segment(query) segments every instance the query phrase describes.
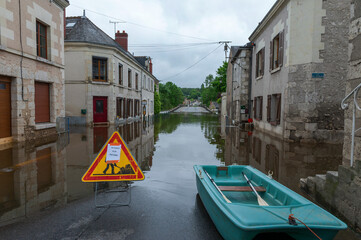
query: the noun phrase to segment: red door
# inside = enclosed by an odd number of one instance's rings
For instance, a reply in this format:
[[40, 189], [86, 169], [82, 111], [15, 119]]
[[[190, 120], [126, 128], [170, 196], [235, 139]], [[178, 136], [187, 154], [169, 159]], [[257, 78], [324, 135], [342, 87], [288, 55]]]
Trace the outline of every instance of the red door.
[[93, 97], [93, 121], [96, 122], [107, 122], [107, 97]]

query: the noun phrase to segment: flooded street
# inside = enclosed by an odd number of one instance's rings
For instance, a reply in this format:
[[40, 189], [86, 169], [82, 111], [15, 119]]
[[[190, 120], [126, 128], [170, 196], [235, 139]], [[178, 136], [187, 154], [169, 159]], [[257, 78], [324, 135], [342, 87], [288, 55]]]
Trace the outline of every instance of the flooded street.
[[[136, 122], [117, 127], [72, 128], [70, 134], [63, 134], [53, 139], [42, 139], [41, 142], [3, 146], [0, 150], [0, 239], [183, 239], [222, 239], [205, 210], [197, 194], [193, 165], [198, 164], [227, 165], [236, 164], [251, 165], [265, 173], [272, 173], [273, 178], [295, 191], [305, 196], [298, 186], [300, 178], [324, 173], [329, 170], [335, 170], [342, 162], [342, 145], [306, 145], [286, 143], [259, 132], [242, 131], [235, 127], [222, 128], [218, 115], [208, 114], [165, 114], [147, 122]], [[118, 131], [145, 174], [145, 180], [133, 183], [130, 192], [118, 195], [112, 194], [100, 197], [98, 201], [111, 202], [124, 202], [130, 198], [131, 203], [129, 207], [106, 208], [94, 208], [94, 183], [83, 183], [81, 179], [103, 145], [114, 131]], [[342, 231], [335, 239], [358, 239], [351, 231]], [[117, 183], [100, 184], [102, 188], [110, 188], [120, 185]]]

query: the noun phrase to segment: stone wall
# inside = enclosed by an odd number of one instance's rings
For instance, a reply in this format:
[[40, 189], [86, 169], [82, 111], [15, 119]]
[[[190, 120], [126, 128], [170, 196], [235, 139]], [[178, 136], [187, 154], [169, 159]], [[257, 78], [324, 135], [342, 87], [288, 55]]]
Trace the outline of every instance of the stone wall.
[[[351, 12], [349, 42], [349, 58], [348, 73], [346, 87], [346, 94], [350, 93], [355, 87], [361, 83], [361, 17], [361, 2], [359, 1], [353, 0], [351, 6]], [[350, 97], [345, 103], [349, 103], [349, 108], [345, 112], [345, 119], [344, 123], [345, 125], [344, 148], [344, 161], [343, 161], [345, 165], [350, 165], [351, 153], [351, 140], [352, 118], [353, 101], [353, 97]], [[354, 159], [361, 159], [361, 136], [359, 131], [355, 136], [355, 144]], [[356, 115], [356, 129], [361, 126], [361, 112], [357, 110]]]
[[328, 171], [327, 174], [321, 174], [303, 179], [301, 179], [301, 188], [303, 189], [319, 203], [334, 213], [344, 221], [352, 228], [361, 234], [361, 207], [360, 203], [361, 195], [361, 161], [356, 161], [354, 167], [343, 166], [339, 166], [338, 171]]
[[[361, 207], [360, 203], [361, 195], [361, 139], [359, 134], [355, 136], [354, 164], [350, 167], [351, 151], [351, 135], [352, 121], [353, 95], [347, 102], [349, 106], [344, 115], [344, 128], [345, 132], [344, 136], [343, 155], [343, 165], [339, 166], [338, 171], [330, 171], [326, 174], [309, 177], [305, 179], [301, 179], [301, 187], [317, 201], [340, 217], [352, 228], [361, 234]], [[348, 69], [346, 85], [346, 92], [344, 96], [351, 92], [361, 81], [361, 23], [361, 2], [357, 0], [352, 0], [351, 5], [349, 31], [349, 50]], [[356, 115], [356, 129], [360, 127], [361, 119], [360, 110]]]
[[[326, 16], [322, 18], [322, 24], [325, 28], [325, 32], [321, 33], [321, 41], [324, 45], [324, 49], [319, 51], [319, 59], [323, 60], [321, 63], [313, 63], [301, 64], [290, 66], [288, 88], [288, 111], [286, 114], [286, 128], [285, 137], [295, 141], [312, 142], [318, 141], [336, 143], [341, 143], [343, 139], [343, 111], [340, 105], [345, 93], [345, 85], [347, 73], [348, 39], [347, 40], [349, 22], [350, 0], [341, 1], [335, 0], [328, 0], [323, 2], [322, 8], [326, 10]], [[312, 73], [324, 73], [323, 77], [312, 76]]]

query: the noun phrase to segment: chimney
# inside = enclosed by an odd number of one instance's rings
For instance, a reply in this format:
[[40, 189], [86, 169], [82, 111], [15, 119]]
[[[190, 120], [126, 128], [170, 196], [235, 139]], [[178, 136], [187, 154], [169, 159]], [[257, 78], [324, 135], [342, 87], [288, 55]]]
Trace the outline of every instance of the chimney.
[[151, 58], [149, 58], [149, 71], [152, 75], [152, 65]]
[[120, 34], [119, 29], [115, 34], [115, 41], [126, 51], [128, 51], [128, 34], [123, 30], [122, 34], [121, 32]]

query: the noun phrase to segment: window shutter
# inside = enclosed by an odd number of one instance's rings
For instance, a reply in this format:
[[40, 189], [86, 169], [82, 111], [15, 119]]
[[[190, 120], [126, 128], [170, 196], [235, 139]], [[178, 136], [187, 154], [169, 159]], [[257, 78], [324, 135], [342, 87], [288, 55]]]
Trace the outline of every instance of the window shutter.
[[276, 121], [278, 125], [280, 124], [281, 112], [281, 94], [277, 94], [277, 108]]
[[270, 43], [270, 57], [269, 68], [270, 72], [273, 68], [273, 39]]
[[263, 96], [258, 97], [260, 98], [260, 120], [262, 120], [263, 105]]
[[270, 122], [271, 118], [271, 95], [268, 95], [267, 98], [267, 122]]
[[257, 109], [257, 105], [256, 107], [257, 103], [257, 99], [255, 96], [254, 98], [253, 111], [254, 119], [257, 119], [257, 114], [256, 116], [257, 112], [256, 114]]
[[284, 48], [284, 31], [281, 31], [279, 34], [279, 66], [281, 67], [283, 64]]
[[265, 59], [265, 48], [261, 48], [263, 49], [260, 51], [262, 51], [261, 62], [261, 75], [264, 75], [264, 71]]

